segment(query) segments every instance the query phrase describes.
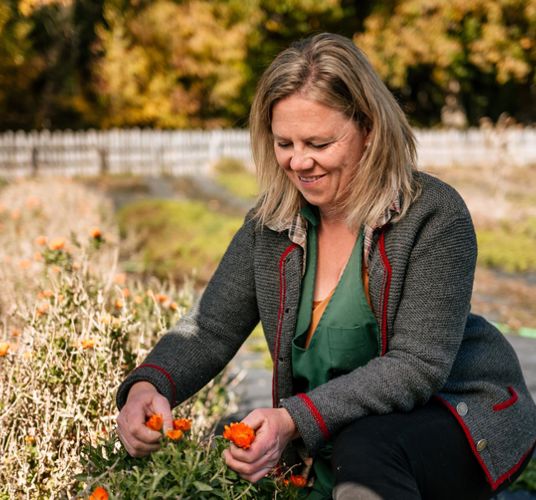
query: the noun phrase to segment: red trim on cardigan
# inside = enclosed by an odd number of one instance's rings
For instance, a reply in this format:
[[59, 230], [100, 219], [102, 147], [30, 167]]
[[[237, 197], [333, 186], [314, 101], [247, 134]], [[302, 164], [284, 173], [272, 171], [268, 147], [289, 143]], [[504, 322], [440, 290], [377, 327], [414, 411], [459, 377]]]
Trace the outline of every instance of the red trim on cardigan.
[[387, 311], [391, 281], [392, 269], [385, 248], [385, 231], [382, 231], [379, 240], [379, 247], [380, 253], [386, 272], [386, 278], [384, 288], [384, 293], [382, 307], [381, 341], [381, 350], [380, 355], [383, 356], [387, 351]]
[[493, 411], [500, 411], [505, 409], [517, 402], [518, 398], [518, 394], [512, 386], [508, 386], [508, 390], [511, 395], [512, 396], [508, 399], [500, 403], [494, 405], [493, 407]]
[[328, 440], [330, 437], [330, 433], [324, 420], [322, 416], [314, 404], [311, 400], [305, 393], [300, 393], [296, 395], [305, 403], [309, 410], [312, 414], [323, 435], [325, 440]]
[[282, 329], [282, 325], [284, 313], [284, 304], [286, 296], [286, 288], [285, 265], [286, 257], [299, 246], [293, 242], [292, 244], [288, 246], [282, 254], [279, 261], [279, 300], [278, 319], [274, 351], [273, 373], [272, 384], [272, 404], [275, 409], [278, 405], [278, 390], [277, 386], [278, 372], [278, 362], [280, 347], [280, 340]]
[[527, 457], [534, 450], [534, 445], [528, 450], [514, 466], [495, 480], [494, 481], [485, 463], [478, 452], [472, 436], [467, 426], [456, 410], [448, 401], [437, 395], [433, 396], [446, 406], [446, 407], [453, 415], [461, 426], [473, 453], [483, 470], [486, 476], [486, 478], [492, 489], [494, 491], [506, 480], [511, 476], [516, 473], [519, 468], [520, 468]]
[[176, 395], [176, 387], [174, 382], [170, 374], [163, 368], [157, 365], [151, 364], [143, 364], [139, 366], [138, 366], [135, 371], [141, 368], [146, 367], [154, 369], [158, 371], [164, 375], [168, 380], [171, 385], [172, 389], [172, 394], [173, 398], [172, 405], [173, 403], [174, 405], [177, 400]]

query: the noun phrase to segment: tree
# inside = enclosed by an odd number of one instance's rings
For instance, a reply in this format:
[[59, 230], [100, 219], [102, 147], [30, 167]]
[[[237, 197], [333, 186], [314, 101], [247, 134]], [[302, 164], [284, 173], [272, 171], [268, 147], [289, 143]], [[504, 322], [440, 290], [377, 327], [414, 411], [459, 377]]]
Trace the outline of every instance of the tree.
[[106, 127], [140, 125], [160, 127], [207, 127], [231, 124], [233, 117], [242, 112], [243, 105], [238, 98], [247, 74], [245, 59], [248, 37], [256, 25], [257, 13], [252, 2], [191, 0], [187, 2], [175, 2], [168, 0], [157, 0], [127, 16], [112, 4], [107, 4], [105, 11], [106, 26], [102, 25], [98, 32], [100, 54], [93, 70], [96, 92], [101, 96], [103, 112], [102, 125]]
[[94, 26], [100, 17], [102, 2], [97, 0], [22, 0], [5, 2], [0, 5], [0, 94], [1, 128], [77, 128], [89, 122], [83, 114], [82, 103], [89, 99], [94, 100], [87, 85], [88, 51], [94, 37]]
[[447, 96], [458, 98], [467, 111], [471, 123], [475, 123], [485, 114], [495, 118], [506, 109], [522, 120], [536, 119], [535, 73], [536, 53], [536, 5], [534, 0], [402, 0], [375, 11], [365, 20], [363, 32], [355, 36], [355, 41], [369, 56], [377, 70], [392, 88], [399, 93], [407, 109], [416, 121], [428, 125], [436, 123]]

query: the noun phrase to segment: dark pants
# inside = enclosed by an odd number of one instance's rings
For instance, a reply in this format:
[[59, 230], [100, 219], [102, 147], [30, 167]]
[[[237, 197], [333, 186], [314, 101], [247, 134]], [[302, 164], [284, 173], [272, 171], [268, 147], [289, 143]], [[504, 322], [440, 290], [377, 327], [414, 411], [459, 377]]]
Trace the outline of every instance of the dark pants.
[[[396, 413], [364, 417], [346, 427], [335, 439], [332, 461], [336, 484], [333, 498], [337, 500], [356, 499], [411, 500], [479, 500], [489, 499], [494, 493], [486, 480], [484, 473], [473, 454], [461, 428], [449, 411], [439, 401], [431, 401], [426, 405], [407, 413]], [[502, 484], [498, 491], [507, 488], [522, 471], [523, 467], [511, 479]]]

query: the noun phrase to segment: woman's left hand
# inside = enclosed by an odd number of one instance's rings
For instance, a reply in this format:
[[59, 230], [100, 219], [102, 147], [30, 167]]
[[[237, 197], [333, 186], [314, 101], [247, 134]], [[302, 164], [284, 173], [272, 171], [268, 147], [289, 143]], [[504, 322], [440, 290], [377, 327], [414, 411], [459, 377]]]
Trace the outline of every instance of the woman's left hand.
[[256, 482], [267, 475], [277, 464], [282, 453], [289, 441], [298, 436], [296, 427], [288, 411], [283, 408], [264, 408], [254, 410], [241, 421], [253, 428], [256, 433], [255, 439], [248, 449], [242, 449], [233, 444], [223, 452], [226, 464], [243, 478], [252, 482]]

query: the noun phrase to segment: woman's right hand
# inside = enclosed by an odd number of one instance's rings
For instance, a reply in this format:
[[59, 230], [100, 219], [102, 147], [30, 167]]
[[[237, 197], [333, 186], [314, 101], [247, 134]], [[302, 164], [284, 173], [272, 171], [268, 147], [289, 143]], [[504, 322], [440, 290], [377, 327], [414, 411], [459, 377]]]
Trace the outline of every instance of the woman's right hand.
[[148, 382], [142, 381], [134, 384], [129, 391], [126, 404], [121, 410], [117, 418], [117, 427], [118, 435], [129, 455], [136, 457], [145, 456], [160, 448], [160, 439], [162, 434], [149, 428], [145, 424], [146, 420], [153, 414], [161, 414], [163, 418], [163, 433], [173, 428], [171, 409], [168, 400], [158, 392], [154, 386]]

